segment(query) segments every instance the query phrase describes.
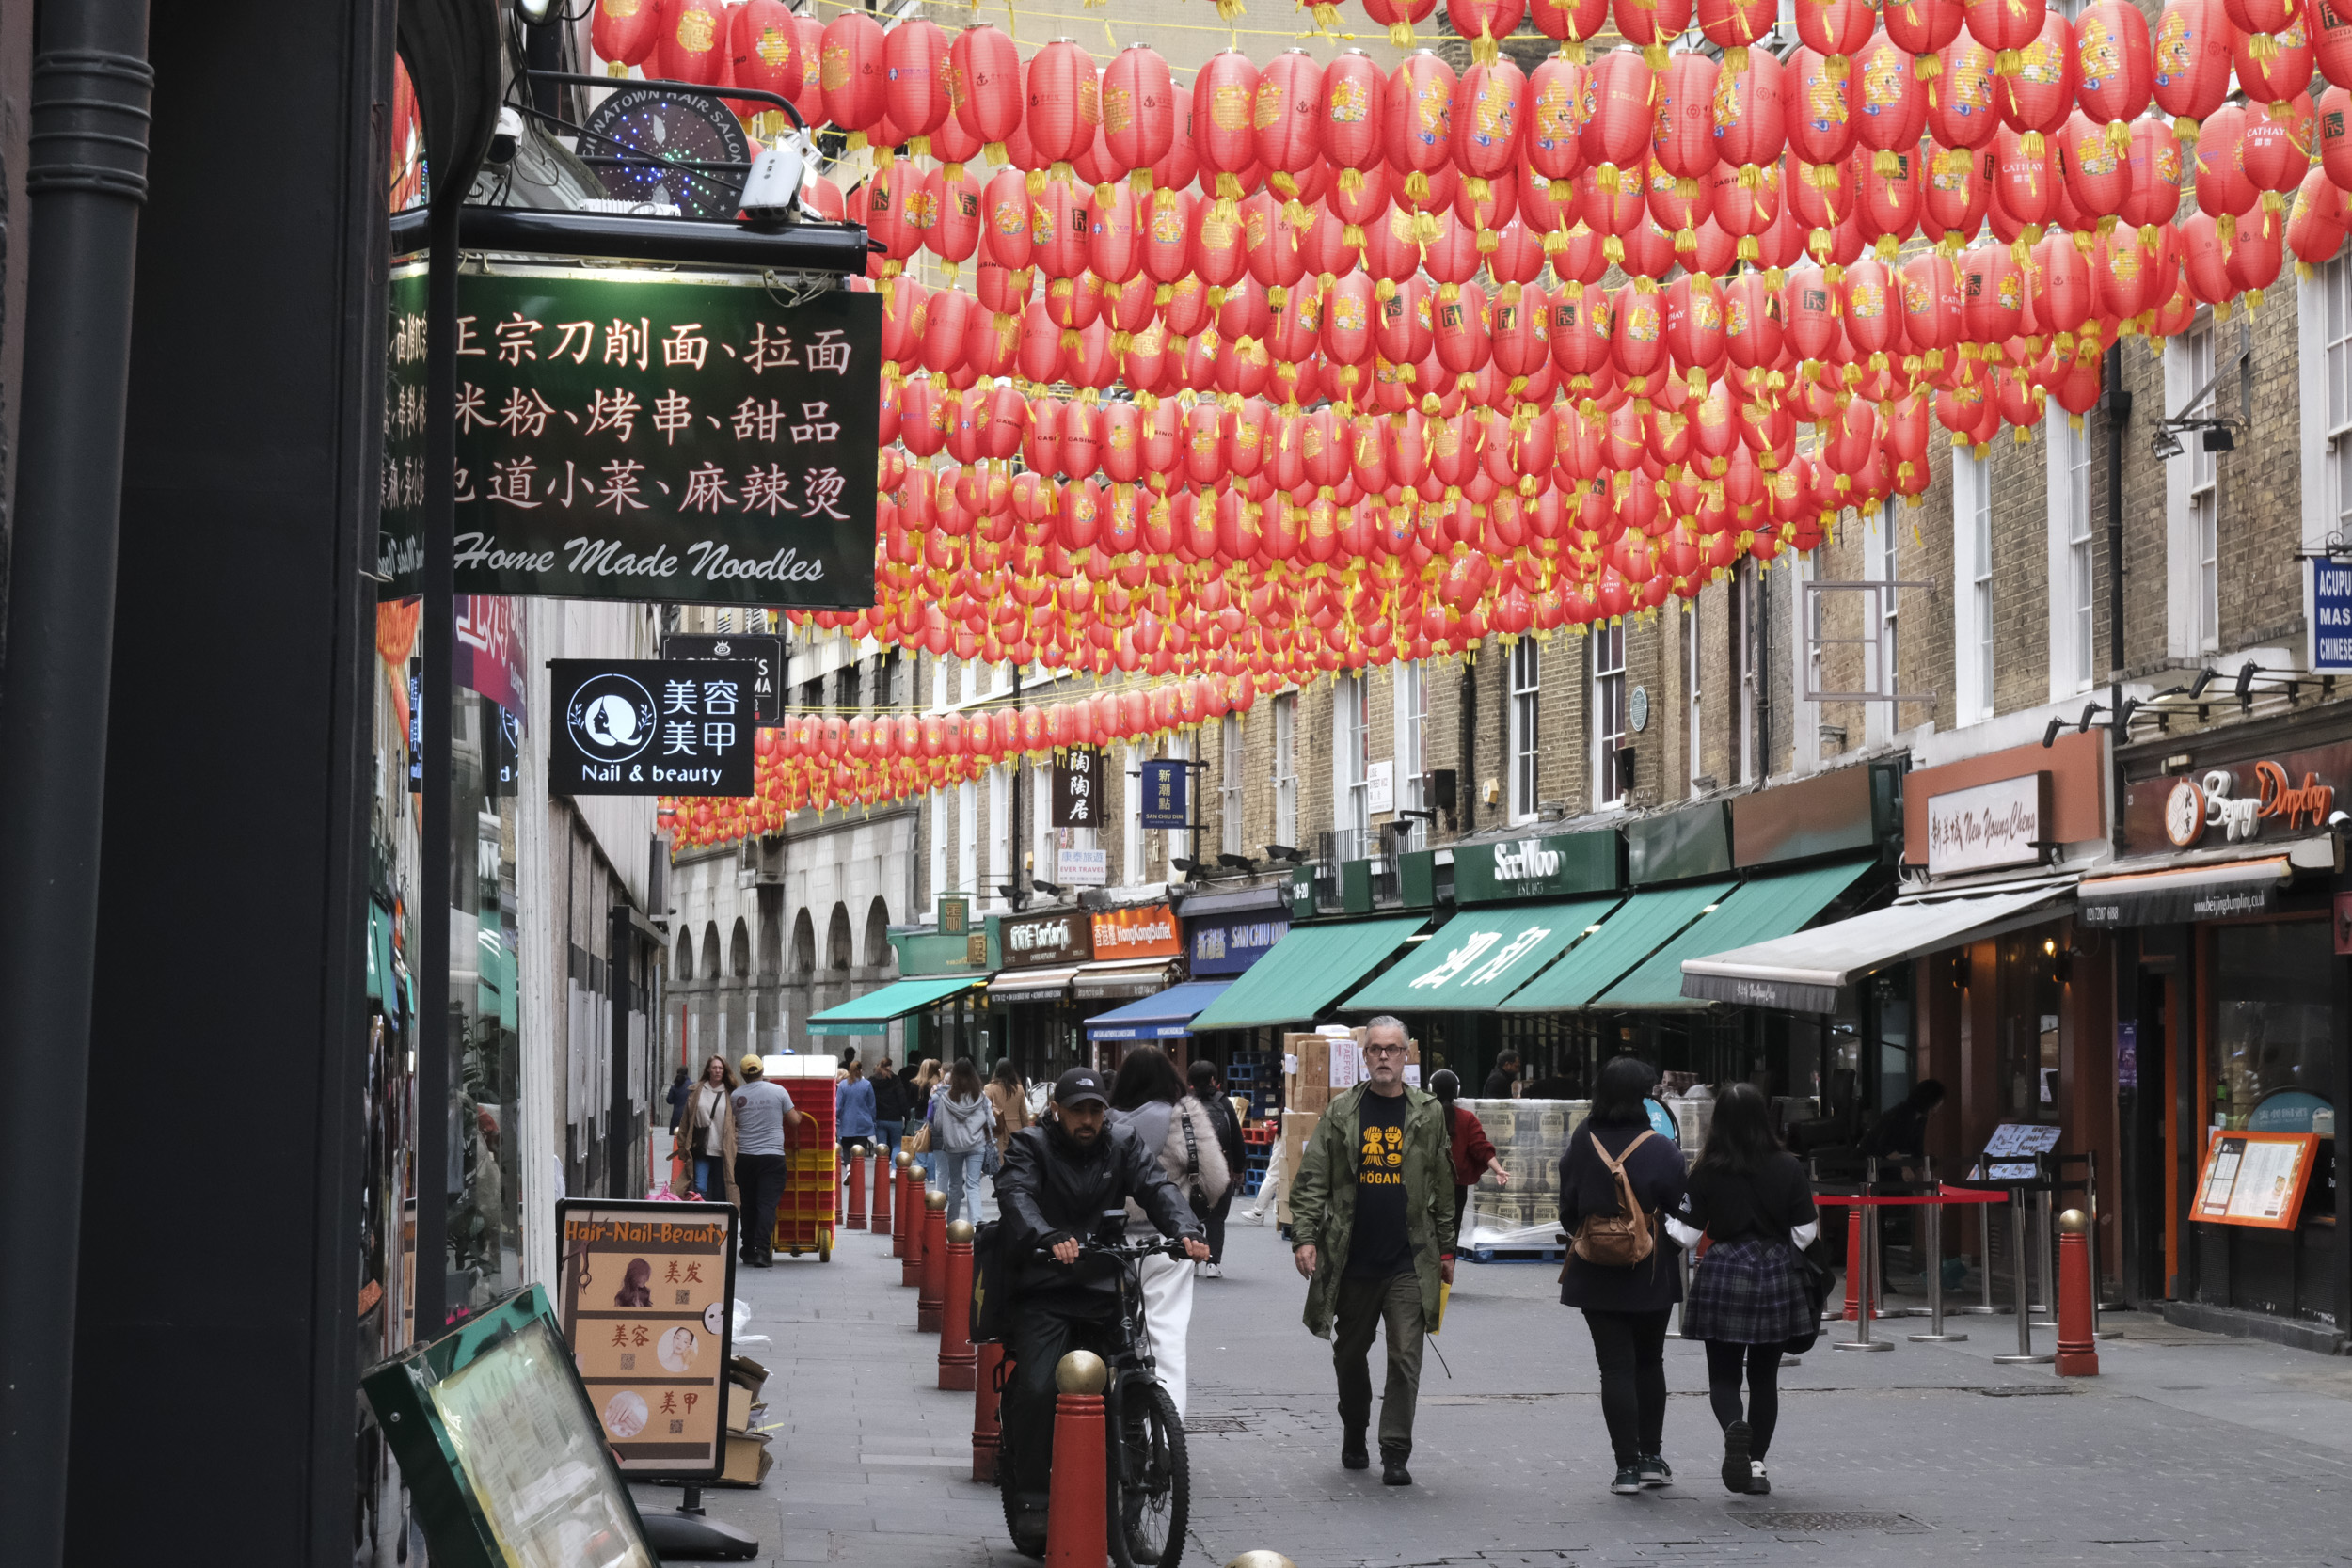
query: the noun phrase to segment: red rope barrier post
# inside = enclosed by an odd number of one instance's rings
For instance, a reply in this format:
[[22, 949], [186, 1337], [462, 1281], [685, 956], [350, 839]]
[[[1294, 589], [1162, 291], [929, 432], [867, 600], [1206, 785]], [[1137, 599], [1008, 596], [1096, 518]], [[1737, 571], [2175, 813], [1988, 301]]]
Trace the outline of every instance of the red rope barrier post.
[[867, 1146], [861, 1143], [848, 1150], [845, 1175], [847, 1200], [846, 1228], [850, 1230], [866, 1230], [868, 1224], [866, 1196], [866, 1164]]
[[894, 1189], [898, 1180], [897, 1161], [899, 1151], [884, 1147], [872, 1165], [871, 1225], [874, 1232], [890, 1234], [893, 1238], [893, 1252], [895, 1257], [898, 1244], [898, 1232], [894, 1227]]
[[1075, 1350], [1063, 1357], [1056, 1369], [1057, 1399], [1045, 1559], [1046, 1568], [1104, 1568], [1107, 1560], [1106, 1486], [1106, 1442], [1103, 1395], [1108, 1370], [1099, 1355]]
[[946, 1227], [945, 1290], [941, 1327], [941, 1343], [937, 1358], [937, 1386], [941, 1390], [961, 1391], [972, 1388], [976, 1378], [976, 1354], [969, 1332], [974, 1264], [973, 1250], [974, 1227], [968, 1220], [959, 1219]]
[[2087, 1234], [2090, 1221], [2082, 1211], [2070, 1208], [2058, 1217], [2059, 1263], [2058, 1334], [2055, 1370], [2059, 1376], [2097, 1376], [2100, 1370], [2094, 1333], [2093, 1283], [2090, 1277]]
[[[1846, 1252], [1844, 1306], [1840, 1317], [1847, 1322], [1857, 1322], [1861, 1316], [1860, 1302], [1862, 1290], [1868, 1279], [1869, 1271], [1865, 1247], [1864, 1227], [1870, 1223], [1865, 1203], [1858, 1198], [1849, 1201], [1849, 1219]], [[1871, 1307], [1876, 1308], [1875, 1291]]]
[[935, 1333], [940, 1331], [946, 1283], [946, 1212], [948, 1196], [940, 1189], [930, 1189], [925, 1193], [917, 1310], [917, 1332]]
[[972, 1434], [974, 1481], [985, 1484], [994, 1484], [1000, 1440], [1000, 1391], [998, 1382], [1004, 1362], [1004, 1347], [997, 1342], [977, 1346], [976, 1375], [975, 1424]]

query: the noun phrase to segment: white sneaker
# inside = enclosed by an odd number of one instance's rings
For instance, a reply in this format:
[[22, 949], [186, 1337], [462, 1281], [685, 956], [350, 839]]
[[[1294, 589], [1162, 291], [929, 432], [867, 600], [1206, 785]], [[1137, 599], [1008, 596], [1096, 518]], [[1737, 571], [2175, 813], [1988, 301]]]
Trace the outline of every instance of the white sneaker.
[[1221, 1266], [1213, 1262], [1200, 1265], [1200, 1271], [1207, 1278], [1223, 1278]]
[[1768, 1495], [1772, 1489], [1764, 1462], [1760, 1460], [1751, 1460], [1750, 1495]]

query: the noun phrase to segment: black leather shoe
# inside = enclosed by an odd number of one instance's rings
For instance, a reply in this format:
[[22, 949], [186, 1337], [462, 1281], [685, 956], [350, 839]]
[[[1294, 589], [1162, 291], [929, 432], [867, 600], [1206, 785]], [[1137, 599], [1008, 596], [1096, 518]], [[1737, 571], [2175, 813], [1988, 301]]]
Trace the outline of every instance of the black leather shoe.
[[1370, 1460], [1364, 1430], [1348, 1430], [1343, 1435], [1342, 1461], [1343, 1467], [1350, 1470], [1362, 1470], [1369, 1467]]
[[1406, 1465], [1406, 1456], [1403, 1453], [1391, 1451], [1382, 1453], [1383, 1485], [1395, 1486], [1408, 1486], [1412, 1484], [1412, 1479]]

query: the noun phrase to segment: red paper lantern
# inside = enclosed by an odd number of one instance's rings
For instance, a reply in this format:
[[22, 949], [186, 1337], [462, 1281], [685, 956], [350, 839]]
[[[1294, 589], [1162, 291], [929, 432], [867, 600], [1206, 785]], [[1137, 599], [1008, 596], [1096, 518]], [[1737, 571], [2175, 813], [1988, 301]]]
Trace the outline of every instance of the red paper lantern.
[[1527, 82], [1519, 68], [1506, 57], [1492, 64], [1473, 64], [1457, 84], [1453, 119], [1453, 156], [1461, 173], [1474, 180], [1495, 180], [1516, 167], [1520, 148]]
[[1101, 100], [1103, 139], [1113, 160], [1130, 169], [1151, 169], [1168, 154], [1175, 137], [1176, 94], [1167, 60], [1149, 46], [1131, 43], [1104, 71]]
[[1805, 47], [1823, 56], [1842, 59], [1859, 51], [1870, 38], [1877, 18], [1867, 0], [1795, 0], [1797, 33]]
[[949, 41], [942, 28], [917, 16], [899, 23], [884, 37], [885, 106], [891, 120], [910, 137], [927, 136], [947, 118], [952, 105], [946, 78]]
[[2248, 112], [2238, 104], [2227, 103], [2207, 115], [2200, 130], [2195, 153], [2195, 195], [2201, 212], [2217, 216], [2242, 214], [2252, 209], [2258, 192], [2246, 175], [2243, 148]]
[[2083, 113], [2094, 123], [2104, 126], [2135, 120], [2151, 103], [2153, 89], [2153, 46], [2146, 16], [2127, 0], [2096, 0], [2080, 13], [2075, 28], [2076, 100]]
[[1749, 50], [1744, 67], [1736, 69], [1727, 64], [1717, 79], [1710, 107], [1716, 155], [1722, 162], [1740, 171], [1740, 184], [1752, 187], [1758, 180], [1747, 172], [1776, 163], [1787, 142], [1784, 71], [1780, 61], [1767, 50]]
[[992, 158], [1002, 158], [1006, 140], [1020, 128], [1024, 105], [1020, 58], [1014, 41], [1001, 30], [986, 24], [959, 33], [950, 49], [949, 83], [956, 119], [964, 131], [990, 150]]
[[1683, 196], [1696, 197], [1696, 180], [1711, 171], [1718, 160], [1715, 132], [1715, 116], [1720, 68], [1713, 57], [1687, 50], [1671, 57], [1664, 71], [1659, 74], [1652, 135], [1653, 163], [1681, 182]]
[[1925, 127], [1926, 103], [1915, 72], [1913, 59], [1883, 30], [1871, 36], [1852, 60], [1855, 79], [1851, 96], [1857, 140], [1877, 155], [1872, 166], [1880, 174], [1889, 174], [1893, 149], [1915, 149]]
[[2190, 131], [2221, 105], [2232, 85], [2233, 31], [2222, 0], [2169, 0], [2157, 23], [2153, 47], [2152, 97], [2164, 113], [2191, 123], [2179, 129]]
[[2346, 195], [2329, 178], [2325, 168], [2312, 168], [2297, 189], [2286, 225], [2285, 240], [2302, 266], [2316, 266], [2332, 260], [2342, 247], [2347, 231]]
[[825, 25], [821, 45], [821, 82], [825, 117], [839, 128], [861, 135], [880, 123], [886, 107], [886, 86], [882, 72], [885, 43], [882, 28], [870, 16], [849, 12]]
[[1069, 163], [1091, 146], [1101, 120], [1100, 84], [1090, 56], [1072, 40], [1058, 40], [1044, 46], [1029, 60], [1025, 87], [1026, 105], [1023, 122], [1037, 160], [1042, 165]]
[[1807, 164], [1827, 165], [1841, 163], [1853, 145], [1856, 134], [1850, 110], [1849, 73], [1842, 70], [1833, 71], [1828, 57], [1807, 46], [1791, 56], [1784, 75], [1784, 110], [1788, 144], [1797, 156]]
[[721, 0], [662, 0], [660, 7], [660, 25], [653, 60], [662, 78], [701, 85], [717, 85], [727, 58], [730, 30], [729, 20]]
[[610, 74], [627, 75], [627, 68], [642, 64], [652, 55], [660, 35], [660, 10], [658, 0], [597, 0], [591, 29], [591, 45], [596, 56], [606, 61]]
[[[2044, 0], [1965, 0], [1964, 21], [1967, 31], [1979, 43], [1998, 55], [2015, 55], [2041, 34], [2045, 17]], [[2015, 69], [2014, 63], [2004, 66], [2004, 77]]]

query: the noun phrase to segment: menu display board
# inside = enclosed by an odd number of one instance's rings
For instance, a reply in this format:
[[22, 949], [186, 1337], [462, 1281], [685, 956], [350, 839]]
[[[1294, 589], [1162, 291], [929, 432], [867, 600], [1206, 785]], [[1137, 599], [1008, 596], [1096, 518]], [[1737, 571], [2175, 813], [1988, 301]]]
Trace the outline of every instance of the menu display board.
[[628, 1485], [616, 1467], [543, 1288], [534, 1285], [493, 1306], [428, 1346], [413, 1347], [366, 1371], [360, 1385], [400, 1467], [436, 1568], [659, 1568]]
[[2049, 1123], [1998, 1123], [1984, 1148], [1980, 1180], [1998, 1181], [2030, 1181], [2040, 1174], [2036, 1157], [2048, 1155], [2055, 1150], [2062, 1135], [2062, 1127]]
[[717, 1480], [724, 1466], [725, 1366], [732, 1353], [730, 1309], [737, 1211], [730, 1205], [591, 1199], [559, 1202], [561, 1319], [582, 1382], [623, 1473], [679, 1480]]
[[2212, 1138], [2199, 1180], [2193, 1218], [2201, 1222], [2279, 1229], [2295, 1227], [2313, 1167], [2319, 1139], [2316, 1134], [2217, 1131]]

